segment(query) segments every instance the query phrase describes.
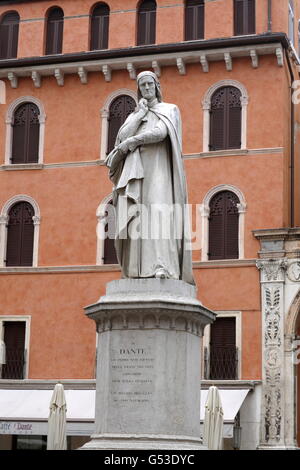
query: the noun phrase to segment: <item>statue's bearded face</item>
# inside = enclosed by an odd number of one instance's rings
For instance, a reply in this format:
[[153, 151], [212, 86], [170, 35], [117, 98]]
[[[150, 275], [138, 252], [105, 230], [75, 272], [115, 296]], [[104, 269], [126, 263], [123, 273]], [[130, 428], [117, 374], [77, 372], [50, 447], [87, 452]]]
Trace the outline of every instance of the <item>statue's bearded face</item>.
[[142, 97], [150, 101], [154, 98], [156, 97], [156, 88], [154, 79], [150, 76], [145, 76], [140, 79], [139, 83], [139, 87]]

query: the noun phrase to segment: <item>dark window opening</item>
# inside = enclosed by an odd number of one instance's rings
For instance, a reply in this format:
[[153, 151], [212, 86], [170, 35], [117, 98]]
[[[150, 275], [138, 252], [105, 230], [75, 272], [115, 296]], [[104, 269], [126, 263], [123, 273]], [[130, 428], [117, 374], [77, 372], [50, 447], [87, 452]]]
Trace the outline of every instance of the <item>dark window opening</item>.
[[12, 149], [11, 164], [29, 163], [34, 163], [38, 162], [39, 154], [39, 132], [40, 128], [39, 117], [39, 109], [34, 103], [24, 103], [17, 108], [14, 114], [13, 125]]
[[121, 95], [114, 99], [110, 106], [109, 111], [109, 116], [108, 120], [109, 124], [108, 129], [108, 143], [107, 154], [114, 148], [117, 135], [120, 128], [125, 121], [128, 116], [135, 110], [136, 104], [134, 99], [127, 95]]
[[25, 330], [26, 326], [25, 322], [19, 321], [5, 321], [3, 325], [4, 329], [4, 335], [3, 339], [5, 346], [5, 355], [6, 357], [5, 364], [2, 365], [1, 379], [23, 379], [25, 375], [24, 373], [25, 363]]
[[91, 29], [90, 50], [94, 50], [107, 49], [108, 47], [109, 23], [109, 18], [110, 10], [108, 5], [104, 4], [99, 4], [95, 6], [92, 13], [91, 20]]
[[242, 116], [241, 97], [241, 91], [234, 86], [220, 87], [213, 95], [211, 100], [210, 119], [210, 142], [209, 149], [213, 151], [231, 149], [237, 149], [241, 148], [241, 120]]
[[6, 262], [6, 266], [32, 266], [33, 258], [34, 228], [33, 220], [34, 210], [32, 206], [27, 202], [22, 201], [13, 205], [9, 212], [9, 218], [7, 228], [7, 241]]
[[144, 0], [140, 5], [138, 12], [137, 37], [137, 45], [155, 44], [156, 28], [156, 1], [152, 0]]
[[204, 38], [204, 0], [186, 0], [185, 9], [185, 40], [195, 40]]
[[255, 0], [234, 0], [234, 35], [240, 35], [255, 34], [256, 27], [255, 24]]
[[20, 18], [18, 12], [11, 12], [3, 15], [0, 25], [0, 59], [5, 59], [16, 58], [17, 56], [18, 45], [19, 25]]
[[46, 47], [45, 51], [46, 55], [54, 54], [58, 54], [62, 53], [63, 38], [64, 18], [64, 13], [62, 9], [58, 8], [53, 8], [48, 15], [47, 21], [46, 42]]
[[116, 255], [115, 244], [115, 210], [111, 200], [106, 207], [106, 220], [105, 231], [107, 235], [104, 241], [104, 249], [103, 264], [118, 264], [117, 253]]
[[205, 378], [208, 380], [234, 380], [238, 378], [238, 351], [236, 345], [236, 322], [234, 317], [222, 317], [216, 319], [214, 323], [211, 325], [210, 342], [209, 352], [205, 349]]
[[208, 254], [209, 260], [228, 259], [238, 259], [239, 255], [239, 216], [238, 205], [240, 201], [236, 195], [230, 191], [224, 191], [216, 194], [210, 201], [209, 230], [209, 252]]

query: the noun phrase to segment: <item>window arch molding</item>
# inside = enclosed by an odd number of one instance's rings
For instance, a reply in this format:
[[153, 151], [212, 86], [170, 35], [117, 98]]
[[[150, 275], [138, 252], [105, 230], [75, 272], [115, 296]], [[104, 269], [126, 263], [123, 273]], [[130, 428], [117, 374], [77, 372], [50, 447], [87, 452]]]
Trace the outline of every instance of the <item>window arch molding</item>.
[[244, 259], [244, 245], [245, 223], [245, 215], [247, 207], [246, 201], [244, 196], [241, 190], [234, 186], [229, 184], [223, 184], [214, 187], [209, 190], [206, 194], [200, 207], [202, 235], [201, 246], [202, 247], [201, 254], [201, 261], [208, 261], [209, 226], [210, 202], [214, 196], [218, 193], [225, 191], [229, 191], [233, 193], [238, 197], [239, 201], [238, 208], [239, 218], [238, 241], [238, 250], [239, 254], [238, 259]]
[[111, 201], [113, 197], [112, 193], [108, 194], [102, 201], [97, 208], [96, 212], [97, 222], [96, 232], [97, 238], [96, 264], [97, 265], [104, 265], [104, 256], [105, 234], [105, 228], [107, 221], [107, 217], [106, 210], [107, 206]]
[[247, 109], [249, 98], [248, 93], [244, 85], [235, 80], [227, 79], [226, 80], [222, 80], [212, 85], [207, 91], [204, 97], [202, 102], [203, 114], [203, 152], [209, 152], [210, 126], [210, 117], [211, 101], [212, 97], [216, 91], [220, 88], [229, 86], [236, 87], [241, 93], [241, 105], [242, 109], [241, 116], [241, 149], [247, 149]]
[[13, 128], [13, 124], [14, 114], [18, 107], [22, 104], [29, 102], [34, 104], [38, 107], [39, 111], [39, 139], [38, 160], [38, 164], [43, 164], [44, 144], [45, 126], [46, 116], [43, 104], [40, 100], [32, 96], [24, 96], [17, 99], [10, 104], [7, 111], [5, 120], [6, 126], [6, 134], [5, 157], [5, 165], [10, 165], [10, 161], [12, 154]]
[[123, 88], [117, 90], [109, 95], [100, 111], [101, 123], [101, 130], [100, 135], [101, 133], [100, 154], [100, 160], [105, 160], [108, 143], [108, 123], [109, 113], [110, 107], [112, 103], [118, 96], [125, 95], [129, 96], [134, 100], [137, 105], [138, 102], [137, 93], [129, 89]]
[[24, 194], [20, 194], [15, 196], [11, 198], [6, 202], [2, 208], [0, 215], [0, 267], [5, 267], [6, 250], [7, 242], [7, 227], [9, 216], [10, 209], [18, 202], [27, 202], [33, 207], [34, 211], [33, 221], [34, 229], [33, 257], [32, 263], [32, 267], [38, 267], [38, 257], [39, 235], [39, 231], [41, 218], [40, 213], [40, 209], [36, 201], [30, 196]]

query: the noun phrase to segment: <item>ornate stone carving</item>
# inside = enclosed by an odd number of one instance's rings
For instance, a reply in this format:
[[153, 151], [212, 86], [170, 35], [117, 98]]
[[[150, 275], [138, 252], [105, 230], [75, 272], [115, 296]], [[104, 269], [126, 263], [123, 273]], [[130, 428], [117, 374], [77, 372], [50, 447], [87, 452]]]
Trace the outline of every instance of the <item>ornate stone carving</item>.
[[262, 294], [262, 307], [263, 321], [262, 325], [263, 341], [263, 355], [264, 359], [263, 368], [263, 389], [262, 412], [263, 419], [262, 428], [262, 444], [269, 446], [277, 446], [283, 443], [284, 439], [283, 432], [283, 414], [284, 406], [282, 392], [284, 345], [283, 316], [283, 293], [285, 276], [285, 272], [287, 268], [287, 259], [261, 259], [257, 260], [257, 267], [261, 272]]
[[284, 281], [284, 275], [287, 268], [287, 259], [259, 259], [256, 264], [258, 269], [262, 272], [261, 281], [263, 282], [273, 282]]
[[300, 280], [300, 261], [293, 261], [289, 266], [287, 270], [287, 273], [288, 279], [292, 281], [293, 282], [299, 282]]

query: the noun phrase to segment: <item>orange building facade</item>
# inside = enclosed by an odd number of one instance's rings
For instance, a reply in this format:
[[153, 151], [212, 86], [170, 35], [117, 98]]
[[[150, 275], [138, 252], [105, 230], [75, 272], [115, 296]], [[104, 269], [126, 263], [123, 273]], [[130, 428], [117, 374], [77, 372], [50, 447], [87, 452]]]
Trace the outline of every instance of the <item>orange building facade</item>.
[[[206, 327], [203, 340], [203, 388], [215, 382], [229, 397], [232, 390], [241, 398], [236, 412], [229, 411], [225, 447], [232, 448], [236, 428], [242, 426], [241, 448], [296, 448], [300, 430], [300, 386], [297, 381], [297, 352], [299, 332], [300, 280], [298, 259], [300, 246], [299, 180], [300, 170], [299, 140], [300, 118], [297, 99], [299, 73], [298, 22], [300, 18], [300, 2], [284, 0], [247, 2], [228, 0], [190, 3], [204, 16], [200, 36], [188, 40], [185, 22], [188, 5], [182, 0], [156, 0], [155, 4], [154, 41], [138, 45], [139, 11], [144, 3], [131, 0], [108, 0], [107, 47], [91, 50], [92, 20], [96, 4], [88, 0], [32, 1], [8, 1], [0, 1], [0, 37], [6, 14], [18, 14], [18, 47], [15, 57], [1, 56], [0, 62], [0, 223], [0, 339], [5, 343], [5, 333], [22, 322], [22, 348], [26, 351], [21, 373], [8, 372], [8, 351], [1, 367], [0, 392], [6, 401], [15, 396], [15, 403], [46, 399], [57, 381], [62, 381], [72, 400], [92, 399], [95, 387], [96, 336], [94, 324], [83, 314], [83, 308], [104, 295], [106, 283], [120, 277], [119, 265], [105, 262], [105, 243], [100, 236], [106, 225], [106, 207], [111, 198], [112, 187], [104, 161], [108, 148], [113, 105], [119, 97], [127, 96], [137, 104], [136, 74], [143, 70], [153, 70], [159, 76], [164, 100], [179, 106], [183, 125], [183, 154], [192, 218], [194, 275], [201, 303], [217, 313], [218, 328]], [[28, 436], [44, 436], [46, 414], [19, 408], [12, 401], [0, 415], [0, 448], [32, 444]], [[211, 255], [213, 209], [218, 212], [217, 199], [220, 195], [234, 201], [235, 227], [235, 256]], [[217, 92], [235, 89], [238, 97], [238, 145], [215, 145], [213, 113], [218, 107]], [[32, 213], [32, 257], [28, 263], [8, 262], [13, 212], [21, 202]], [[35, 115], [28, 127], [28, 136], [36, 129], [36, 160], [14, 160], [18, 115], [28, 102]], [[79, 436], [90, 436], [94, 416], [75, 407], [68, 426], [73, 448], [80, 443]], [[61, 51], [46, 54], [49, 20], [53, 7], [63, 10]], [[236, 33], [236, 3], [254, 9], [254, 30]], [[224, 341], [224, 348], [235, 349], [226, 369], [226, 358], [220, 356], [214, 370], [212, 350]], [[228, 327], [228, 337], [219, 331]]]

